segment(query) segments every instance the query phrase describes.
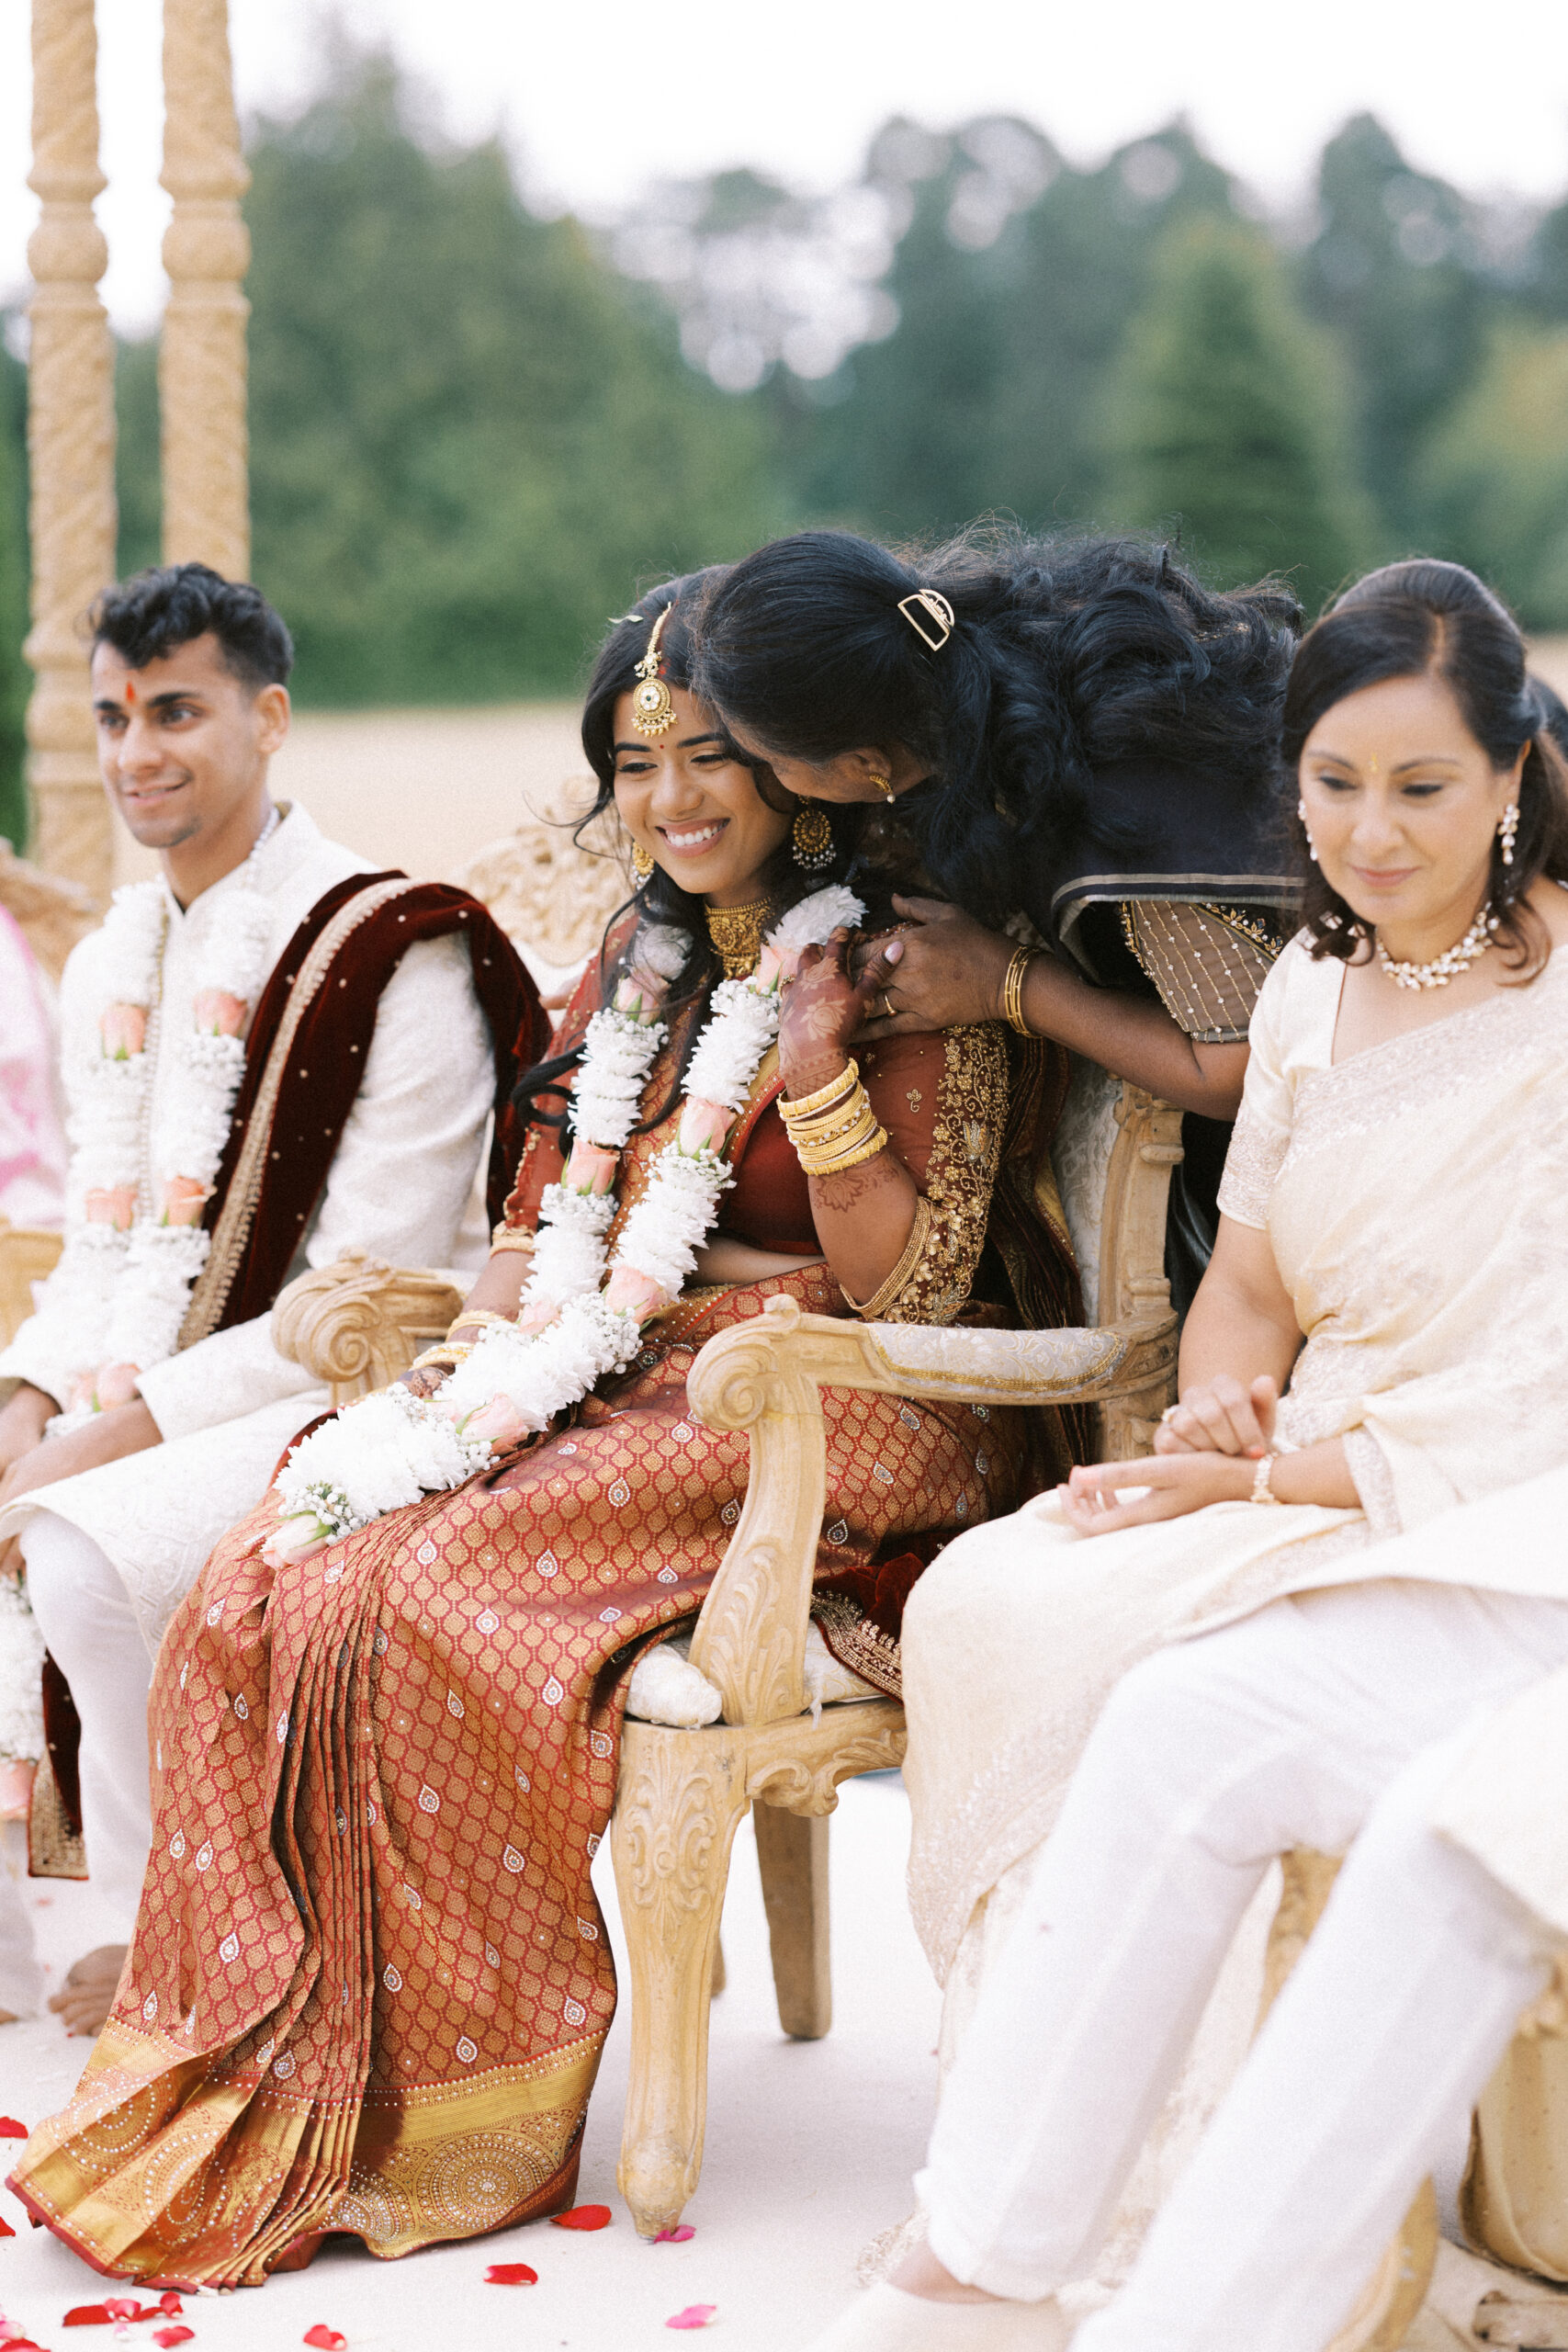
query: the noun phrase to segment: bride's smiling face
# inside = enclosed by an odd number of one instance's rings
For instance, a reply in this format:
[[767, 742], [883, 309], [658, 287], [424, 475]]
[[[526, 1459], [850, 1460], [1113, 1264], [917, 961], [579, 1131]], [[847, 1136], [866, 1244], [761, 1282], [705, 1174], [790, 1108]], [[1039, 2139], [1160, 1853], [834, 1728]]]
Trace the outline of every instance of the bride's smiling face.
[[634, 729], [632, 695], [619, 696], [614, 714], [615, 797], [618, 812], [633, 840], [683, 889], [721, 906], [744, 904], [762, 894], [762, 871], [790, 832], [791, 817], [770, 808], [761, 797], [750, 770], [737, 758], [710, 712], [680, 686], [670, 687], [676, 722], [660, 735], [647, 739]]

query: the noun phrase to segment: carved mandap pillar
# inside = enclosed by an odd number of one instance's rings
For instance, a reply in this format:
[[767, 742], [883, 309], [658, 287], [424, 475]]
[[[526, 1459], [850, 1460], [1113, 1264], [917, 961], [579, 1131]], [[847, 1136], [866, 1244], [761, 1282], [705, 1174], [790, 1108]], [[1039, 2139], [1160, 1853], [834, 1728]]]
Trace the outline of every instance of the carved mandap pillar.
[[115, 571], [117, 522], [112, 340], [96, 285], [107, 265], [107, 244], [94, 216], [94, 199], [106, 184], [99, 170], [94, 0], [33, 0], [33, 164], [28, 184], [42, 200], [41, 217], [28, 246], [31, 273], [28, 436], [30, 470], [31, 628], [23, 651], [36, 677], [27, 719], [37, 863], [84, 884], [100, 903], [107, 899], [112, 860], [109, 816], [98, 775], [87, 678], [86, 610]]
[[202, 560], [231, 579], [248, 576], [250, 555], [245, 334], [249, 308], [241, 288], [250, 258], [250, 239], [238, 208], [250, 176], [243, 161], [232, 90], [226, 0], [164, 0], [164, 69], [165, 101], [164, 164], [160, 182], [175, 199], [162, 254], [172, 283], [163, 330], [160, 361], [164, 561]]

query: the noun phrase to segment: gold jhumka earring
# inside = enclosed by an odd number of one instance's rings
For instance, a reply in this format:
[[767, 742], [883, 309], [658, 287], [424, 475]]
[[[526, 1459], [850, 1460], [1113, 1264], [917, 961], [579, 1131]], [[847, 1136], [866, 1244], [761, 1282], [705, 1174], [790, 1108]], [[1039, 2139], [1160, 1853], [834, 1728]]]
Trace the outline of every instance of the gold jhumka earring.
[[802, 807], [794, 822], [792, 832], [793, 857], [797, 866], [808, 873], [821, 872], [832, 864], [834, 844], [831, 824], [825, 809], [818, 804], [807, 803]]
[[676, 715], [668, 684], [660, 674], [659, 639], [672, 606], [665, 606], [654, 621], [644, 657], [635, 665], [635, 673], [640, 682], [633, 693], [633, 729], [647, 738], [659, 737], [676, 722]]
[[656, 862], [650, 853], [640, 842], [633, 842], [631, 854], [633, 867], [639, 883], [645, 883], [653, 873]]

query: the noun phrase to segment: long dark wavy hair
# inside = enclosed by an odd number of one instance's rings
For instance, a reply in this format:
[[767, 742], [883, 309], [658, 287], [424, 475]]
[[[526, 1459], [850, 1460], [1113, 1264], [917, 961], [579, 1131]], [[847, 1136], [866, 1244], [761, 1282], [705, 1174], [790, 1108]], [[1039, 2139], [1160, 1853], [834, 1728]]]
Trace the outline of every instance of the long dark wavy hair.
[[[703, 598], [723, 576], [721, 567], [671, 580], [646, 593], [615, 626], [598, 651], [586, 690], [581, 729], [583, 751], [599, 786], [593, 804], [573, 830], [579, 841], [614, 806], [615, 706], [639, 684], [636, 672], [660, 612], [668, 613], [660, 639], [660, 675], [673, 688], [693, 688], [693, 625]], [[807, 873], [795, 863], [788, 835], [763, 871], [768, 926], [793, 905], [832, 882], [854, 887], [874, 922], [887, 921], [897, 879], [863, 857], [861, 844], [877, 812], [868, 807], [823, 808], [833, 837], [830, 863]], [[724, 972], [710, 941], [703, 899], [683, 890], [658, 865], [610, 919], [601, 951], [602, 984], [607, 995], [615, 977], [610, 945], [633, 910], [649, 922], [674, 925], [690, 936], [691, 952], [666, 996], [666, 1017], [675, 1017], [709, 994]], [[580, 1046], [525, 1071], [513, 1099], [538, 1124], [559, 1125], [559, 1115], [545, 1112], [541, 1098], [559, 1094], [559, 1080], [581, 1059]], [[766, 805], [781, 814], [791, 815], [804, 805], [782, 786], [765, 762], [750, 757], [730, 741], [728, 747], [736, 763], [749, 769]], [[667, 1101], [643, 1125], [659, 1125], [679, 1093], [695, 1027]]]
[[[1503, 864], [1500, 840], [1493, 843], [1488, 893], [1506, 961], [1525, 981], [1540, 973], [1551, 949], [1546, 929], [1525, 895], [1540, 876], [1568, 882], [1568, 765], [1556, 738], [1562, 707], [1550, 688], [1529, 676], [1522, 634], [1505, 605], [1475, 574], [1457, 563], [1421, 557], [1382, 567], [1349, 588], [1305, 636], [1285, 696], [1282, 756], [1293, 772], [1314, 726], [1330, 708], [1351, 694], [1387, 681], [1427, 675], [1440, 679], [1453, 694], [1470, 731], [1498, 772], [1508, 769], [1528, 744], [1518, 791], [1519, 817], [1511, 865]], [[1332, 888], [1307, 851], [1305, 831], [1296, 820], [1305, 886], [1302, 915], [1313, 957], [1351, 958], [1370, 936], [1370, 928]]]
[[[941, 789], [901, 794], [898, 807], [935, 881], [975, 914], [990, 920], [1019, 904], [1020, 850], [1085, 831], [1090, 818], [1095, 771], [1119, 763], [1161, 761], [1230, 786], [1270, 791], [1277, 784], [1280, 706], [1302, 618], [1298, 601], [1281, 582], [1219, 594], [1205, 587], [1167, 546], [1131, 537], [1030, 536], [979, 529], [928, 552], [897, 553], [844, 531], [808, 531], [771, 543], [711, 581], [699, 622], [693, 689], [751, 741], [779, 755], [818, 764], [856, 747], [905, 745]], [[952, 606], [957, 625], [940, 650], [927, 647], [899, 605], [920, 589], [936, 590]]]

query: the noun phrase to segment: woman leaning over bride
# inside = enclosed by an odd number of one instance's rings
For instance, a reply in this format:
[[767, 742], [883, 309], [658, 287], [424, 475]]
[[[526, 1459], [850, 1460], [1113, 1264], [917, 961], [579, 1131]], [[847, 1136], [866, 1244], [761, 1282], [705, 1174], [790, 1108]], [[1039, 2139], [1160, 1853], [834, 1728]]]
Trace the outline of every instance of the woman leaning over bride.
[[[1457, 2141], [1523, 2007], [1546, 1982], [1548, 1931], [1428, 1829], [1434, 1802], [1489, 1713], [1568, 1658], [1568, 1572], [1559, 1527], [1534, 1542], [1482, 1540], [1498, 1491], [1568, 1465], [1568, 812], [1516, 628], [1488, 590], [1458, 566], [1417, 560], [1361, 581], [1303, 640], [1283, 719], [1309, 866], [1305, 923], [1261, 989], [1213, 1259], [1186, 1325], [1180, 1390], [1152, 1459], [1077, 1469], [1060, 1491], [954, 1543], [910, 1598], [904, 1641], [916, 1918], [942, 1974], [966, 1943], [984, 1981], [946, 2081], [922, 2190], [931, 2235], [815, 2352], [991, 2352], [1066, 2342], [1059, 2291], [1089, 2277], [1139, 2147], [1174, 2081], [1236, 1927], [1273, 1857], [1298, 1845], [1351, 1857], [1322, 1928], [1117, 2296], [1074, 2340], [1092, 2352], [1320, 2352], [1344, 2321], [1425, 2171]], [[986, 1909], [1011, 1893], [1011, 1931], [986, 1941]]]
[[[1058, 1050], [1012, 1045], [994, 1027], [899, 1039], [849, 1059], [865, 999], [846, 977], [845, 944], [877, 877], [852, 876], [859, 812], [831, 823], [785, 796], [685, 691], [694, 578], [653, 592], [607, 640], [589, 689], [582, 740], [630, 838], [640, 887], [566, 1013], [556, 1057], [524, 1081], [536, 1113], [493, 1256], [454, 1330], [396, 1389], [350, 1407], [297, 1446], [273, 1496], [222, 1542], [166, 1637], [152, 1693], [154, 1855], [116, 2007], [70, 2108], [35, 2132], [15, 2177], [32, 2211], [104, 2271], [173, 2284], [256, 2283], [338, 2229], [386, 2256], [555, 2211], [571, 2200], [584, 2111], [615, 2005], [615, 1975], [589, 1872], [615, 1798], [620, 1724], [632, 1663], [698, 1610], [745, 1496], [747, 1443], [687, 1417], [685, 1374], [705, 1340], [784, 1294], [814, 1312], [949, 1323], [977, 1295], [1015, 1320], [1073, 1320], [1072, 1279], [1021, 1209], [1066, 1079]], [[821, 1582], [830, 1638], [880, 1683], [894, 1678], [898, 1599], [942, 1537], [1013, 1505], [1029, 1490], [1022, 1416], [862, 1396], [831, 1402]], [[652, 1713], [706, 1721], [717, 1701], [695, 1668], [666, 1656]]]

